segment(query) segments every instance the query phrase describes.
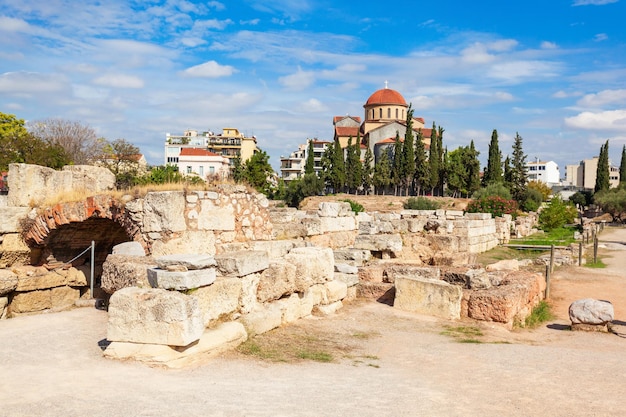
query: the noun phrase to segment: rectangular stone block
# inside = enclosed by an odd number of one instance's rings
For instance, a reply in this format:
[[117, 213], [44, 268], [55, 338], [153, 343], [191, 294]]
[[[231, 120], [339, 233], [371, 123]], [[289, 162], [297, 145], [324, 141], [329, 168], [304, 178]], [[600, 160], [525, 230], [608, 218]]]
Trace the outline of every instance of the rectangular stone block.
[[219, 272], [223, 275], [231, 275], [240, 277], [262, 271], [269, 267], [269, 259], [266, 251], [238, 251], [236, 252], [230, 252], [218, 255], [215, 258]]
[[257, 251], [265, 251], [270, 259], [276, 259], [281, 258], [294, 248], [297, 247], [302, 247], [306, 244], [301, 240], [291, 239], [289, 240], [256, 241], [254, 243], [253, 241], [251, 249]]
[[306, 228], [306, 236], [312, 236], [322, 234], [322, 223], [321, 218], [317, 217], [307, 217], [301, 220], [302, 225]]
[[363, 249], [373, 251], [387, 251], [395, 253], [402, 251], [402, 240], [400, 234], [388, 234], [384, 235], [358, 235], [355, 240], [354, 247], [358, 249]]
[[221, 318], [227, 317], [239, 311], [242, 291], [242, 279], [235, 277], [218, 277], [214, 283], [208, 286], [202, 287], [192, 291], [191, 295], [197, 298], [201, 312], [204, 326], [208, 326], [213, 322]]
[[321, 227], [321, 233], [337, 232], [346, 231], [352, 231], [356, 230], [356, 221], [354, 217], [320, 217]]
[[80, 297], [80, 290], [67, 286], [58, 287], [51, 289], [50, 294], [52, 308], [57, 309], [63, 309], [68, 308], [73, 306]]
[[216, 273], [215, 268], [200, 269], [184, 271], [169, 271], [157, 268], [152, 268], [147, 270], [148, 276], [148, 281], [153, 288], [158, 288], [181, 291], [193, 289], [212, 284], [216, 278]]
[[372, 256], [370, 251], [366, 250], [351, 248], [345, 249], [339, 249], [333, 251], [335, 262], [346, 263], [355, 266], [361, 266], [371, 259]]
[[295, 280], [296, 274], [296, 266], [283, 260], [275, 260], [269, 264], [269, 267], [263, 271], [257, 288], [257, 300], [262, 303], [269, 301], [276, 300], [287, 294], [294, 293], [297, 289]]
[[10, 307], [11, 313], [24, 313], [40, 311], [52, 308], [51, 294], [49, 289], [45, 290], [41, 290], [19, 293], [15, 294], [11, 302]]
[[233, 231], [235, 230], [235, 215], [233, 207], [231, 205], [221, 206], [214, 204], [212, 200], [202, 200], [197, 222], [199, 230]]
[[169, 266], [182, 266], [189, 270], [197, 270], [209, 268], [216, 265], [215, 259], [212, 255], [202, 254], [173, 254], [157, 257], [156, 260], [158, 268], [165, 269]]
[[132, 287], [128, 287], [115, 292], [109, 300], [107, 335], [108, 341], [113, 341], [157, 344], [175, 346], [186, 346], [200, 338], [204, 330], [198, 299], [175, 291], [169, 291], [161, 289], [143, 289]]
[[397, 277], [395, 284], [396, 292], [394, 302], [394, 307], [402, 310], [449, 319], [460, 319], [462, 292], [461, 287], [449, 284], [443, 281], [426, 279], [418, 277], [410, 277]]
[[335, 280], [343, 282], [347, 285], [348, 288], [355, 286], [359, 283], [359, 278], [358, 274], [349, 274], [337, 272], [335, 272], [334, 277]]
[[280, 326], [282, 323], [282, 312], [280, 306], [271, 304], [266, 307], [262, 307], [240, 317], [239, 321], [245, 328], [249, 336], [252, 336], [262, 334]]
[[296, 267], [295, 283], [297, 292], [304, 292], [312, 285], [329, 281], [333, 279], [334, 273], [334, 257], [331, 248], [307, 247], [293, 249], [290, 253], [285, 256], [285, 260]]
[[352, 212], [350, 204], [347, 202], [322, 202], [319, 204], [318, 215], [320, 217], [335, 217], [354, 216], [354, 213]]
[[345, 298], [347, 294], [347, 283], [337, 280], [332, 281], [328, 282], [325, 285], [327, 293], [327, 299], [328, 303], [333, 303], [341, 300]]
[[487, 220], [492, 218], [492, 217], [491, 213], [465, 213], [465, 218], [469, 220]]

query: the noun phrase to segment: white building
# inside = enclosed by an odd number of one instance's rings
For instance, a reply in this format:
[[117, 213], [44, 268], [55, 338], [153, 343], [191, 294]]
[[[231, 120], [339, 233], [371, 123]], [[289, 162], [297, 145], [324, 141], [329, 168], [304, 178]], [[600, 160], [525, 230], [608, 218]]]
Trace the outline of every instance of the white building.
[[183, 148], [180, 152], [178, 162], [179, 172], [185, 176], [198, 176], [204, 180], [211, 177], [215, 177], [221, 179], [228, 177], [229, 171], [229, 162], [228, 158], [222, 156], [201, 148]]
[[327, 146], [331, 145], [331, 142], [325, 141], [320, 141], [316, 139], [307, 139], [306, 144], [300, 144], [297, 150], [293, 152], [287, 157], [281, 156], [281, 178], [286, 182], [300, 178], [304, 175], [306, 163], [308, 156], [308, 151], [309, 143], [313, 142], [314, 160], [314, 170], [317, 175], [322, 169], [321, 160]]
[[544, 183], [550, 186], [560, 184], [560, 174], [558, 165], [553, 161], [538, 161], [527, 162], [526, 166], [527, 170], [527, 177], [528, 181], [536, 181]]

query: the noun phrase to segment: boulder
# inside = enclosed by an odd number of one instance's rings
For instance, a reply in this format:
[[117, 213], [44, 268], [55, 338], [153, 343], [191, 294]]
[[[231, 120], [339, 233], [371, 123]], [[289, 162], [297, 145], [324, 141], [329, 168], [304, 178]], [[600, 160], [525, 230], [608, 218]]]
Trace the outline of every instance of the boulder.
[[146, 256], [145, 250], [142, 245], [138, 242], [133, 241], [131, 242], [126, 242], [116, 245], [112, 249], [112, 254], [116, 254], [130, 256]]
[[492, 264], [487, 265], [485, 269], [489, 272], [494, 271], [501, 271], [505, 270], [510, 271], [519, 271], [519, 261], [515, 259], [509, 260], [501, 260]]
[[569, 317], [573, 325], [574, 324], [604, 325], [614, 320], [614, 309], [612, 304], [608, 301], [587, 298], [574, 301], [569, 307]]
[[297, 288], [295, 279], [296, 275], [296, 266], [286, 261], [280, 260], [274, 260], [269, 264], [268, 268], [263, 271], [257, 289], [257, 295], [258, 301], [262, 303], [278, 299], [285, 295], [296, 292]]
[[322, 202], [319, 204], [318, 215], [320, 217], [332, 217], [336, 218], [339, 217], [354, 216], [351, 206], [348, 202]]
[[147, 271], [151, 268], [156, 268], [156, 261], [151, 257], [143, 257], [111, 254], [107, 256], [103, 266], [101, 281], [101, 288], [110, 295], [116, 291], [126, 287], [140, 287], [147, 288], [151, 287], [148, 278]]
[[186, 346], [196, 341], [202, 336], [204, 329], [198, 299], [178, 292], [159, 289], [144, 289], [133, 287], [128, 287], [115, 292], [110, 298], [108, 311], [109, 317], [107, 329], [107, 340], [112, 341], [157, 344], [173, 346]]
[[355, 240], [354, 248], [380, 252], [385, 251], [396, 253], [402, 251], [402, 237], [398, 234], [386, 234], [384, 235], [358, 235]]

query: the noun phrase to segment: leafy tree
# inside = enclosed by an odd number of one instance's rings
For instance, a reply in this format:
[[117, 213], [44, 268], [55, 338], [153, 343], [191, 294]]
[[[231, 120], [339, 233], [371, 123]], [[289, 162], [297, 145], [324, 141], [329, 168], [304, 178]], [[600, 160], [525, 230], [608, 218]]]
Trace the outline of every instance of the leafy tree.
[[240, 156], [236, 156], [232, 161], [231, 174], [232, 178], [236, 183], [240, 183], [245, 181], [246, 178], [245, 173], [245, 169], [240, 158]]
[[540, 192], [542, 196], [542, 201], [548, 201], [549, 198], [552, 193], [552, 189], [545, 183], [540, 181], [534, 180], [527, 182], [526, 188], [529, 190], [536, 190]]
[[558, 196], [554, 196], [547, 207], [542, 210], [539, 214], [539, 225], [543, 231], [548, 231], [560, 228], [567, 224], [574, 222], [578, 215], [576, 208], [570, 202], [565, 202]]
[[440, 208], [441, 204], [435, 200], [431, 200], [425, 197], [419, 196], [421, 197], [412, 197], [407, 200], [403, 205], [404, 209], [417, 210], [436, 210]]
[[413, 130], [413, 112], [412, 105], [409, 104], [406, 121], [406, 130], [404, 139], [402, 160], [404, 177], [402, 182], [406, 193], [409, 193], [414, 175], [416, 170], [415, 159], [415, 150]]
[[472, 196], [473, 199], [482, 199], [486, 197], [493, 196], [497, 196], [503, 198], [501, 199], [509, 200], [511, 199], [510, 190], [502, 183], [492, 183], [476, 191]]
[[415, 170], [413, 180], [414, 185], [417, 189], [417, 194], [420, 195], [423, 189], [427, 188], [430, 183], [430, 171], [424, 143], [423, 133], [420, 128], [415, 145]]
[[619, 186], [618, 188], [600, 191], [593, 196], [594, 200], [603, 211], [610, 214], [614, 222], [623, 221], [624, 215], [626, 215], [626, 186]]
[[538, 210], [541, 205], [543, 201], [543, 197], [542, 193], [538, 190], [533, 188], [529, 188], [524, 190], [521, 196], [521, 207], [524, 211], [529, 212], [533, 211], [534, 213]]
[[338, 138], [336, 138], [333, 145], [332, 159], [331, 178], [331, 183], [333, 188], [336, 193], [342, 191], [345, 185], [346, 181], [346, 172], [344, 156], [343, 150], [339, 142]]
[[626, 146], [625, 144], [622, 148], [622, 158], [619, 165], [619, 180], [620, 184], [626, 184]]
[[168, 164], [169, 165], [153, 167], [147, 174], [137, 179], [139, 184], [159, 184], [176, 183], [180, 183], [185, 181], [184, 177], [178, 170], [177, 166]]
[[396, 136], [394, 140], [393, 156], [392, 173], [392, 183], [394, 186], [394, 195], [398, 195], [398, 189], [402, 186], [404, 179], [404, 174], [403, 145], [400, 139], [398, 130], [396, 132]]
[[448, 163], [448, 190], [452, 192], [452, 197], [460, 197], [463, 193], [467, 194], [466, 184], [467, 182], [467, 168], [464, 163], [464, 155], [465, 147], [460, 147], [448, 153], [447, 165]]
[[307, 158], [305, 164], [305, 174], [312, 174], [315, 172], [314, 167], [314, 149], [313, 140], [309, 140], [308, 143], [307, 154]]
[[370, 191], [373, 184], [373, 167], [374, 161], [372, 152], [368, 144], [365, 152], [362, 171], [362, 185], [365, 195], [369, 194]]
[[488, 164], [483, 177], [483, 185], [487, 185], [493, 183], [499, 183], [503, 182], [502, 161], [502, 155], [499, 149], [498, 140], [498, 135], [497, 130], [494, 129], [492, 133], [491, 141], [489, 145]]
[[590, 191], [577, 191], [576, 193], [569, 197], [569, 201], [576, 205], [581, 210], [590, 205], [593, 201], [593, 193]]
[[607, 190], [610, 188], [609, 165], [608, 155], [609, 153], [609, 141], [607, 140], [605, 144], [601, 146], [596, 174], [596, 180], [594, 190], [596, 192]]
[[525, 196], [524, 193], [526, 189], [527, 174], [526, 161], [526, 156], [523, 151], [522, 145], [523, 139], [517, 132], [514, 140], [510, 171], [508, 181], [512, 196], [517, 202], [522, 202]]
[[244, 164], [244, 178], [247, 183], [258, 191], [268, 196], [272, 193], [272, 185], [271, 180], [274, 174], [273, 168], [270, 166], [268, 154], [264, 151], [260, 151], [253, 154]]
[[139, 148], [133, 145], [124, 139], [117, 139], [111, 142], [107, 142], [103, 149], [103, 154], [101, 160], [102, 165], [111, 170], [116, 177], [116, 186], [119, 188], [127, 188], [135, 185], [137, 177], [139, 173], [139, 166], [137, 162], [137, 157], [140, 153]]
[[297, 208], [304, 198], [309, 196], [318, 195], [321, 191], [323, 187], [322, 181], [314, 174], [309, 173], [304, 175], [303, 177], [289, 182], [287, 188], [281, 198], [284, 199], [288, 206]]
[[465, 153], [465, 164], [468, 170], [467, 175], [467, 195], [471, 194], [477, 191], [480, 187], [480, 162], [478, 158], [479, 152], [475, 148], [473, 139], [470, 144], [469, 150]]
[[388, 153], [386, 150], [383, 150], [380, 156], [379, 160], [374, 169], [373, 182], [374, 187], [377, 194], [384, 193], [386, 189], [391, 183], [391, 166]]
[[94, 129], [77, 121], [72, 121], [61, 119], [46, 119], [29, 124], [28, 129], [33, 135], [51, 144], [60, 145], [75, 164], [87, 164], [94, 163], [102, 154], [102, 148], [105, 144], [105, 140], [97, 137]]

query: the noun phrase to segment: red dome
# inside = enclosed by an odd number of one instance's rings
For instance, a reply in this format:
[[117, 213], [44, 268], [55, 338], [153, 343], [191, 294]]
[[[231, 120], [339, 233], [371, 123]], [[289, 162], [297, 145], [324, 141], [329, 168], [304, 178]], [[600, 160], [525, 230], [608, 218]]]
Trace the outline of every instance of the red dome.
[[375, 105], [398, 105], [407, 106], [406, 102], [402, 95], [398, 92], [392, 89], [384, 88], [386, 89], [381, 89], [373, 93], [369, 98], [364, 106], [365, 107]]

